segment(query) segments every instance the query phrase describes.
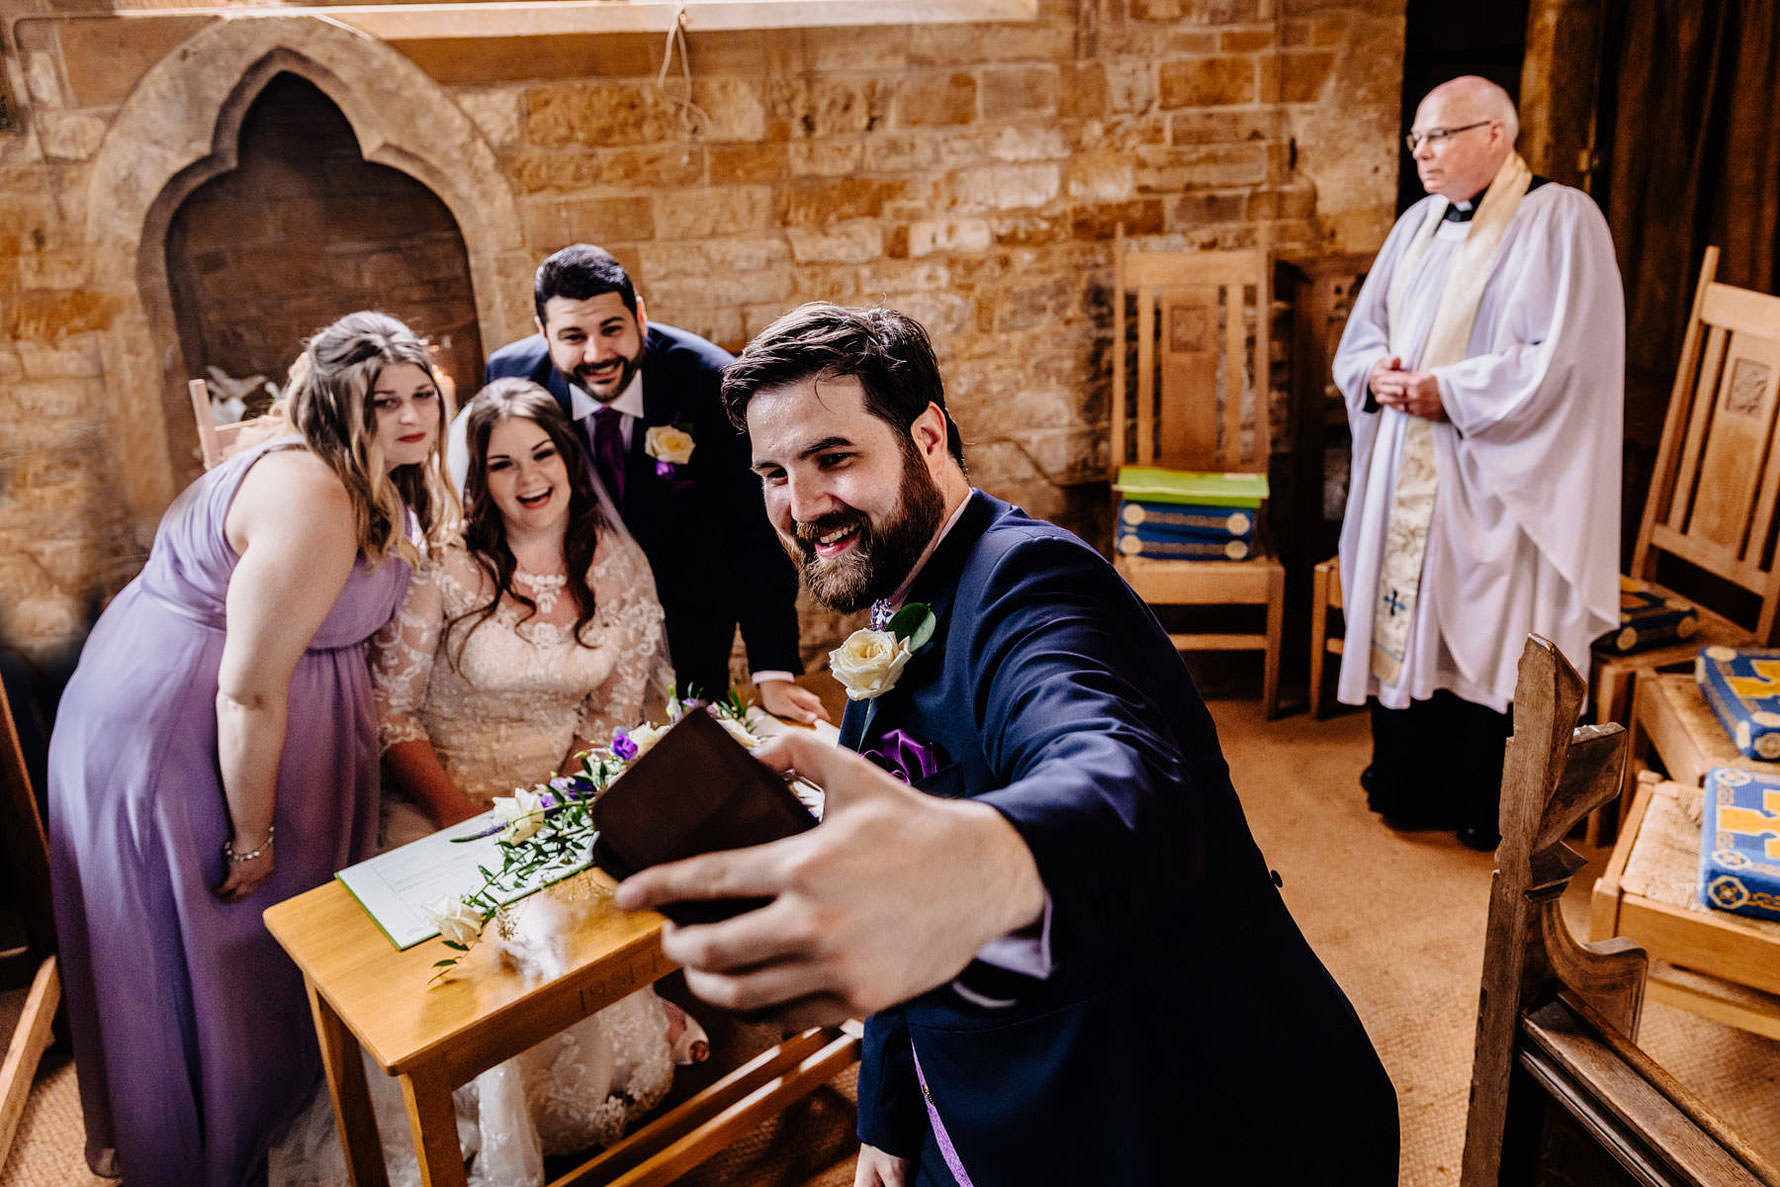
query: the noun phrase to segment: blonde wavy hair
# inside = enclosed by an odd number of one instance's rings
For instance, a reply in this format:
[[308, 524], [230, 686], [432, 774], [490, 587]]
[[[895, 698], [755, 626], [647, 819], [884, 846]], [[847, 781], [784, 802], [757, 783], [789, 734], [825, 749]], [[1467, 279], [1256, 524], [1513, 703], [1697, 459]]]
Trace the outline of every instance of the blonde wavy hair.
[[[455, 411], [438, 379], [425, 343], [399, 320], [377, 311], [359, 311], [341, 318], [306, 341], [303, 352], [291, 368], [286, 390], [266, 416], [266, 432], [295, 431], [341, 481], [353, 505], [359, 549], [373, 566], [394, 553], [412, 562], [418, 553], [408, 534], [407, 513], [413, 513], [428, 552], [434, 554], [446, 535], [455, 528], [462, 512], [455, 491], [446, 476], [445, 457], [447, 430]], [[372, 390], [384, 368], [402, 364], [418, 366], [439, 389], [440, 424], [426, 461], [388, 471], [378, 439]]]

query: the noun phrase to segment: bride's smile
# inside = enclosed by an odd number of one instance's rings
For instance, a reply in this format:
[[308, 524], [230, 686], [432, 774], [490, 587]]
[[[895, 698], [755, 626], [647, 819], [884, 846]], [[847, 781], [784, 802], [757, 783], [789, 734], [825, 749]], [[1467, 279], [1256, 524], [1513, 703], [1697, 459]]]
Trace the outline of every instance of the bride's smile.
[[568, 474], [562, 454], [540, 424], [523, 417], [510, 417], [497, 424], [489, 434], [486, 469], [487, 491], [508, 525], [508, 531], [523, 534], [556, 532], [566, 526], [569, 513]]

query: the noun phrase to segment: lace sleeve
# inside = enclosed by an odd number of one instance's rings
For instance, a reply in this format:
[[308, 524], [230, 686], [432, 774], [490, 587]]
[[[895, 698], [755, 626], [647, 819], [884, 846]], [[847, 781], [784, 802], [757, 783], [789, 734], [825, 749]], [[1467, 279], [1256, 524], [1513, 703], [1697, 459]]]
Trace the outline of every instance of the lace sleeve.
[[672, 688], [672, 676], [667, 657], [663, 612], [657, 598], [653, 576], [641, 549], [626, 535], [606, 531], [602, 535], [590, 578], [598, 603], [603, 645], [612, 648], [617, 657], [612, 673], [602, 684], [589, 692], [582, 705], [576, 736], [588, 743], [608, 741], [613, 731], [640, 722], [652, 680], [659, 687]]
[[443, 605], [436, 562], [422, 564], [415, 572], [398, 613], [373, 640], [370, 664], [381, 751], [402, 742], [430, 739], [417, 713], [426, 696], [435, 659], [443, 617]]

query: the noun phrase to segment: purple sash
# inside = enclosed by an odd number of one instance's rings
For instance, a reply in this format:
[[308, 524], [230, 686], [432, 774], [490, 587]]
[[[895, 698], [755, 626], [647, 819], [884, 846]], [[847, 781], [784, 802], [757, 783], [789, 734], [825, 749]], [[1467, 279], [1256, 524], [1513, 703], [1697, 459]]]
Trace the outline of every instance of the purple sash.
[[960, 1158], [938, 1113], [919, 1061], [911, 1042], [911, 1052], [929, 1120], [944, 1162], [959, 1187], [972, 1187], [972, 1183], [965, 1171]]

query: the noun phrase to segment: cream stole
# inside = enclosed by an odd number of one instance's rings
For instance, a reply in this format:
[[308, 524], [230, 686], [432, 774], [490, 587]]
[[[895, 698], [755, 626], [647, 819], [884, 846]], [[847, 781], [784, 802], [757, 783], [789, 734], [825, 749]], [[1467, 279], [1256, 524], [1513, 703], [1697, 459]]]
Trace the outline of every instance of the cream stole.
[[[1391, 502], [1372, 633], [1371, 671], [1382, 683], [1394, 685], [1400, 681], [1417, 599], [1438, 481], [1432, 421], [1411, 415], [1401, 446], [1398, 477]], [[1507, 228], [1531, 180], [1530, 171], [1518, 153], [1511, 153], [1491, 182], [1446, 281], [1425, 347], [1414, 369], [1422, 372], [1464, 360], [1477, 311]], [[1387, 296], [1391, 354], [1400, 358], [1410, 357], [1402, 338], [1402, 302], [1450, 203], [1433, 202], [1393, 276]]]

